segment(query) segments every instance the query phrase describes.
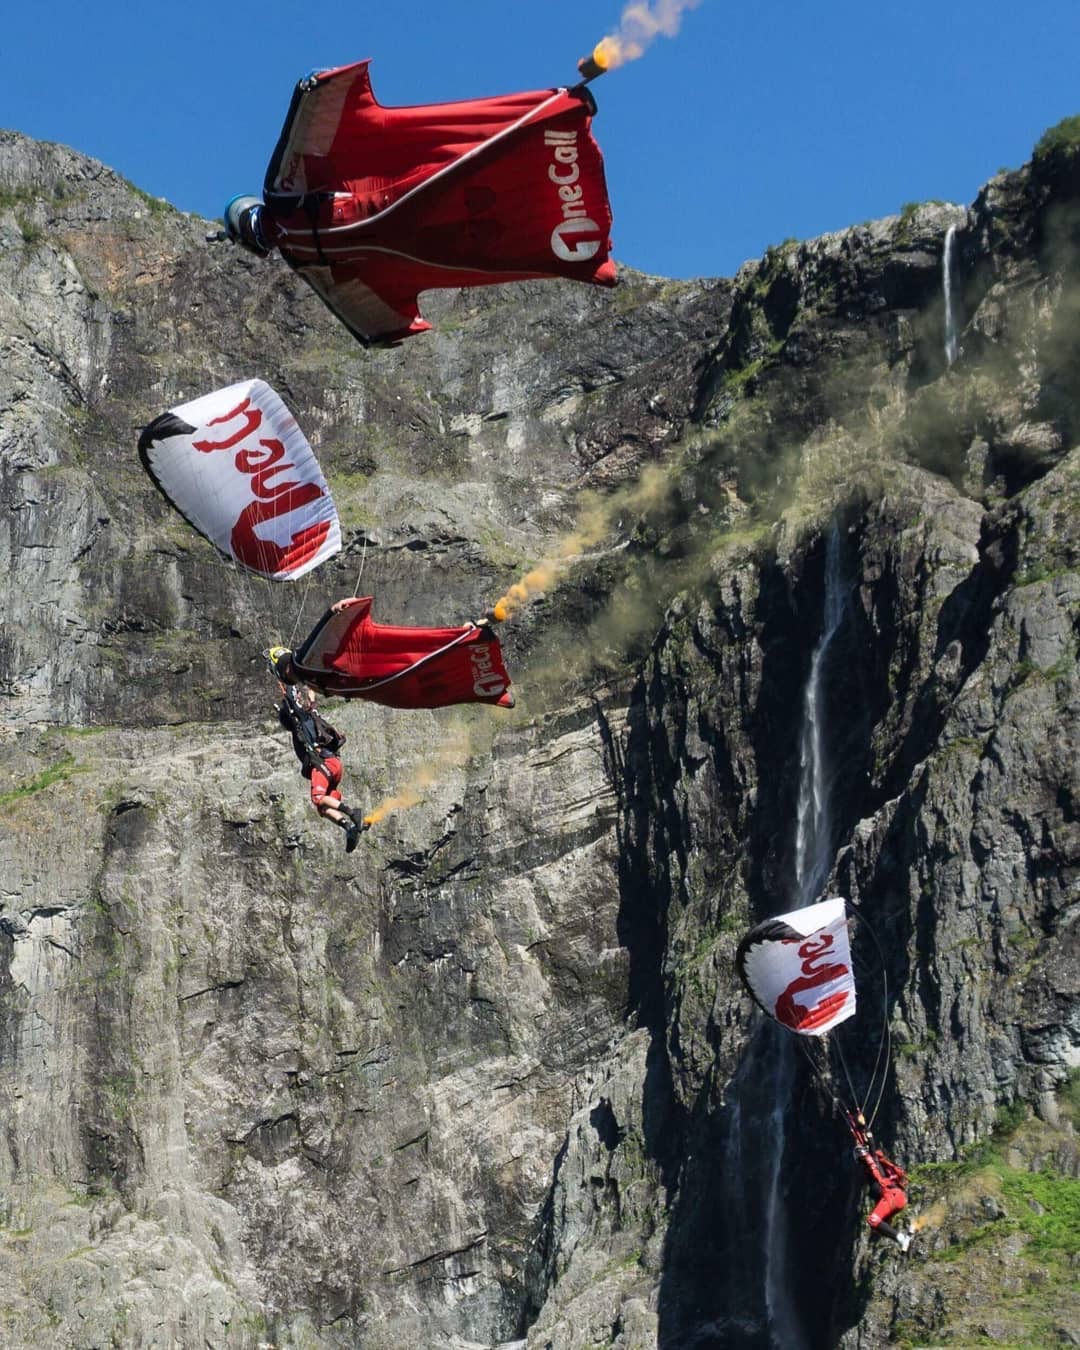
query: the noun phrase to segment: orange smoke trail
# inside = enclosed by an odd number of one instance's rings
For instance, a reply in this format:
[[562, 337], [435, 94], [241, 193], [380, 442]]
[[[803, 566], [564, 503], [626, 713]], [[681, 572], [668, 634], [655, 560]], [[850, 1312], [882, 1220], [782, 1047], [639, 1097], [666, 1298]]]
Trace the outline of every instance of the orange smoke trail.
[[388, 814], [412, 808], [424, 801], [426, 792], [438, 782], [449, 770], [461, 767], [468, 759], [471, 749], [471, 739], [466, 728], [451, 728], [443, 734], [443, 742], [436, 754], [415, 769], [404, 786], [386, 797], [364, 817], [364, 823], [370, 826], [380, 823]]
[[624, 7], [618, 30], [600, 40], [591, 57], [600, 70], [610, 70], [641, 57], [657, 36], [673, 37], [678, 33], [684, 11], [695, 8], [701, 0], [636, 0]]
[[941, 1227], [945, 1221], [948, 1212], [944, 1201], [938, 1201], [913, 1219], [910, 1225], [911, 1231], [917, 1233], [929, 1229], [936, 1229]]
[[[637, 481], [608, 495], [585, 493], [579, 497], [574, 528], [557, 542], [550, 557], [533, 567], [498, 600], [490, 612], [497, 621], [503, 621], [532, 599], [557, 584], [563, 572], [581, 558], [583, 554], [601, 544], [624, 514], [640, 514], [665, 503], [677, 486], [664, 465], [650, 464], [643, 469]], [[385, 798], [363, 818], [368, 825], [378, 824], [390, 813], [409, 809], [423, 802], [428, 790], [443, 780], [449, 772], [463, 768], [474, 751], [481, 753], [493, 734], [490, 722], [459, 721], [444, 727], [438, 751], [416, 769], [402, 788]]]
[[364, 816], [364, 822], [368, 827], [379, 823], [391, 812], [407, 809], [419, 803], [422, 799], [420, 793], [414, 789], [409, 788], [385, 798], [370, 812]]
[[558, 542], [552, 556], [536, 565], [498, 599], [490, 612], [495, 621], [503, 622], [529, 602], [555, 585], [564, 571], [586, 551], [597, 546], [610, 532], [618, 518], [624, 513], [641, 511], [660, 501], [671, 488], [663, 468], [657, 465], [649, 465], [643, 470], [637, 483], [608, 497], [584, 493], [579, 501], [575, 528]]

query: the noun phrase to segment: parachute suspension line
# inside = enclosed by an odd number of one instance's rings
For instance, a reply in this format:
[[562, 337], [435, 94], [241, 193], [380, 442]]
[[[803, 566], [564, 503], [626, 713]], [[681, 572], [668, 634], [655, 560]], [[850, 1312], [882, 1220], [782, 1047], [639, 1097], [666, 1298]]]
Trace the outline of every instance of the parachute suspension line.
[[[268, 646], [281, 645], [281, 627], [277, 620], [274, 587], [269, 578], [252, 572], [236, 559], [229, 559], [231, 567], [239, 582], [239, 587], [245, 599], [253, 624], [257, 625], [263, 634], [269, 637]], [[260, 613], [267, 621], [260, 623]], [[261, 582], [261, 588], [256, 585]]]
[[815, 1050], [822, 1050], [821, 1043], [817, 1041], [808, 1044], [804, 1038], [799, 1037], [798, 1041], [814, 1076], [834, 1108], [839, 1110], [847, 1118], [853, 1115], [855, 1110], [855, 1095], [852, 1090], [851, 1102], [846, 1102], [836, 1091], [831, 1074], [828, 1072], [827, 1059], [823, 1052], [820, 1057], [815, 1054]]
[[834, 1102], [837, 1100], [827, 1071], [820, 1061], [818, 1056], [814, 1053], [817, 1043], [808, 1043], [804, 1037], [798, 1037], [797, 1042], [805, 1057], [812, 1072], [822, 1087]]
[[837, 1059], [842, 1069], [852, 1103], [856, 1104], [860, 1113], [864, 1110], [865, 1102], [860, 1101], [844, 1056], [842, 1047], [837, 1037], [834, 1042]]
[[295, 645], [296, 636], [299, 629], [309, 595], [314, 572], [310, 571], [305, 576], [298, 609], [295, 616], [289, 638], [285, 645], [292, 649]]
[[882, 984], [882, 1023], [877, 1052], [866, 1096], [868, 1102], [880, 1069], [880, 1080], [873, 1109], [867, 1119], [867, 1128], [871, 1127], [881, 1106], [891, 1061], [891, 1031], [888, 998], [888, 979], [884, 948], [873, 927], [863, 913], [861, 907], [856, 907], [860, 921], [866, 929], [877, 951], [880, 963]]
[[353, 590], [353, 596], [359, 596], [360, 583], [366, 560], [367, 538], [365, 534], [363, 541], [361, 559], [356, 581]]

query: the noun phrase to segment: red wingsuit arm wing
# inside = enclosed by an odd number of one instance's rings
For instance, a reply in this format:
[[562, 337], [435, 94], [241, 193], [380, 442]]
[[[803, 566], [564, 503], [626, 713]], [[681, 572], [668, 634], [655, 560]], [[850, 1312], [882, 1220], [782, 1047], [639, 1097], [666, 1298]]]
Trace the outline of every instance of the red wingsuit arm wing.
[[299, 677], [327, 693], [349, 698], [362, 698], [400, 708], [431, 708], [466, 702], [485, 702], [511, 707], [510, 681], [503, 662], [500, 645], [488, 629], [471, 624], [454, 628], [426, 628], [376, 624], [371, 617], [371, 597], [362, 597], [347, 607], [330, 609], [293, 656]]

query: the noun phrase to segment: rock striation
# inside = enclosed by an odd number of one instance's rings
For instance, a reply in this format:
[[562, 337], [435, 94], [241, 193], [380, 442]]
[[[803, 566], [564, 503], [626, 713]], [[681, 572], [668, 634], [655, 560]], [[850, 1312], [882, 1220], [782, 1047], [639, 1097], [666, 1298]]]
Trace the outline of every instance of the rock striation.
[[[1067, 137], [1045, 138], [1028, 167], [992, 179], [969, 208], [930, 204], [822, 239], [773, 247], [730, 280], [673, 282], [628, 271], [614, 294], [547, 282], [430, 297], [435, 333], [385, 353], [358, 350], [286, 268], [205, 243], [207, 227], [73, 151], [0, 131], [0, 731], [6, 752], [0, 772], [0, 1337], [6, 1346], [578, 1350], [1004, 1343], [1063, 1344], [1080, 1321], [1074, 1278], [1080, 1047], [1080, 676], [1080, 159]], [[733, 951], [748, 923], [793, 905], [803, 695], [822, 628], [830, 534], [843, 577], [843, 613], [821, 675], [831, 827], [828, 888], [855, 902], [882, 941], [852, 1070], [872, 1067], [885, 1026], [893, 1062], [874, 1122], [880, 1141], [913, 1169], [911, 1255], [871, 1240], [860, 1219], [869, 1207], [828, 1094], [752, 1008], [734, 978]], [[559, 579], [505, 630], [519, 708], [411, 714], [355, 705], [332, 712], [348, 734], [347, 797], [366, 805], [412, 785], [419, 804], [389, 813], [350, 857], [307, 805], [258, 655], [359, 585], [386, 620], [459, 623], [544, 559]], [[315, 444], [342, 513], [346, 549], [307, 585], [273, 588], [232, 571], [162, 503], [134, 454], [139, 427], [170, 404], [256, 373], [285, 395]], [[951, 226], [960, 355], [946, 361], [941, 263]]]

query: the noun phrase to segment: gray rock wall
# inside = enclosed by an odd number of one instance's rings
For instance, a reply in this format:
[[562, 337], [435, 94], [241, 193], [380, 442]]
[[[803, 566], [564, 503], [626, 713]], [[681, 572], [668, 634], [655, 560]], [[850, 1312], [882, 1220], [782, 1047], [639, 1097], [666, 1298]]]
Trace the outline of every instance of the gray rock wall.
[[[936, 1172], [918, 1179], [922, 1233], [907, 1263], [862, 1234], [865, 1202], [827, 1096], [736, 988], [731, 957], [748, 922], [792, 904], [801, 699], [822, 622], [826, 532], [837, 521], [847, 580], [845, 618], [830, 657], [825, 705], [835, 857], [830, 885], [860, 905], [885, 949], [864, 990], [886, 1012], [894, 1054], [876, 1129], [901, 1159], [950, 1165], [1031, 1111], [1013, 1172], [1071, 1167], [1068, 1083], [1080, 1040], [1076, 980], [1078, 530], [1076, 183], [1069, 158], [994, 179], [970, 210], [937, 206], [766, 254], [731, 281], [670, 283], [629, 272], [615, 294], [541, 283], [431, 297], [436, 333], [384, 354], [357, 350], [285, 268], [204, 243], [207, 228], [74, 152], [0, 132], [0, 559], [1, 563], [0, 1018], [2, 1339], [11, 1346], [672, 1347], [883, 1344], [955, 1330], [964, 1301], [933, 1264], [977, 1223]], [[588, 512], [582, 556], [504, 633], [519, 709], [412, 715], [357, 705], [331, 711], [349, 735], [347, 796], [365, 805], [417, 783], [421, 804], [389, 814], [348, 858], [339, 833], [316, 819], [275, 722], [259, 649], [300, 629], [359, 580], [384, 619], [450, 623], [475, 614], [538, 560], [558, 558]], [[283, 392], [316, 445], [344, 519], [346, 551], [306, 586], [271, 588], [231, 571], [166, 508], [137, 465], [137, 428], [173, 402], [255, 373]], [[940, 265], [946, 227], [956, 225], [962, 358], [945, 368]], [[851, 1042], [856, 1073], [874, 1061], [877, 1021]], [[1068, 1303], [1047, 1256], [1043, 1301]]]

